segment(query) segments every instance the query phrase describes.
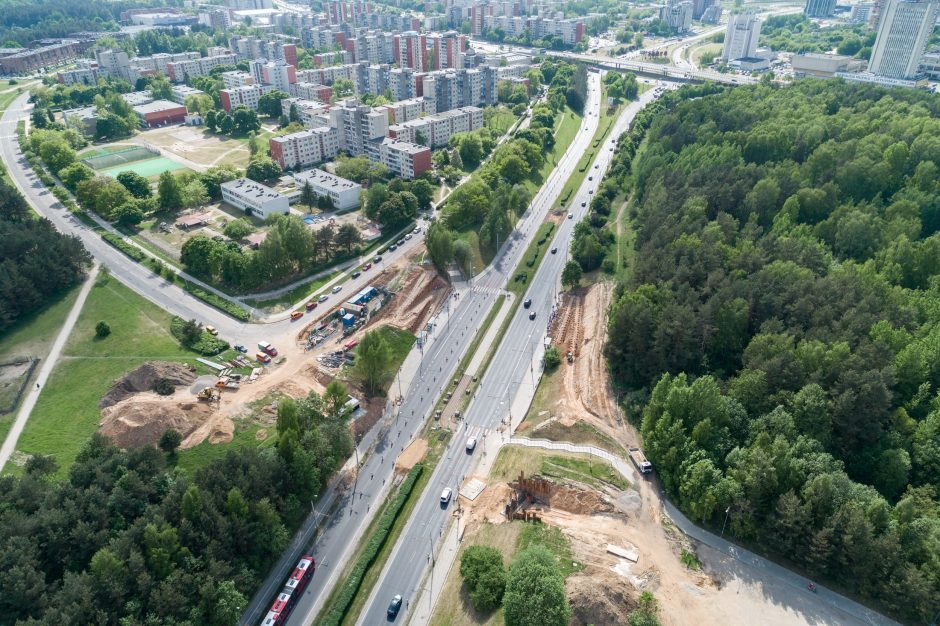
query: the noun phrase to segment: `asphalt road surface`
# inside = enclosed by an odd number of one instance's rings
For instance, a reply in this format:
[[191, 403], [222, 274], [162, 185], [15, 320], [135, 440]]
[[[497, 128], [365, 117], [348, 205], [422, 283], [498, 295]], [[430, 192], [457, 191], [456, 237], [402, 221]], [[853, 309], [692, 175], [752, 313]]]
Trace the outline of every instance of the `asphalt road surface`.
[[[559, 252], [545, 256], [524, 297], [532, 300], [531, 307], [517, 309], [488, 369], [483, 375], [479, 392], [468, 408], [464, 428], [455, 435], [430, 480], [357, 622], [362, 625], [371, 626], [385, 622], [388, 603], [394, 595], [401, 594], [408, 604], [399, 618], [404, 622], [416, 596], [416, 590], [431, 562], [431, 555], [451, 516], [453, 499], [445, 505], [440, 500], [443, 489], [449, 486], [455, 495], [464, 477], [470, 474], [477, 454], [486, 446], [486, 437], [498, 437], [496, 429], [508, 416], [509, 407], [522, 380], [539, 374], [530, 369], [535, 352], [542, 345], [555, 301], [562, 268], [568, 259], [568, 244], [575, 225], [587, 212], [590, 201], [613, 154], [612, 148], [638, 111], [655, 97], [655, 90], [649, 90], [621, 114], [602, 145], [588, 176], [572, 198], [572, 219], [565, 219], [557, 229], [554, 244]], [[599, 105], [598, 74], [590, 74], [591, 91], [586, 109], [595, 121]], [[466, 440], [471, 436], [477, 437], [479, 443], [473, 454], [466, 451]], [[583, 148], [576, 151], [578, 158], [587, 150]], [[535, 320], [529, 319], [530, 312], [536, 312]]]
[[433, 331], [437, 336], [424, 354], [419, 372], [410, 388], [405, 391], [403, 405], [388, 425], [378, 424], [382, 430], [373, 453], [364, 460], [354, 487], [345, 494], [311, 550], [318, 566], [304, 596], [294, 609], [287, 623], [293, 625], [310, 624], [323, 607], [324, 602], [336, 583], [343, 566], [355, 550], [368, 523], [389, 489], [395, 459], [420, 430], [437, 400], [451, 381], [458, 363], [506, 282], [508, 274], [513, 271], [582, 156], [589, 147], [598, 124], [599, 98], [599, 77], [593, 73], [589, 77], [590, 97], [581, 126], [568, 150], [533, 199], [530, 207], [493, 264], [472, 281], [472, 287], [450, 303], [450, 318]]

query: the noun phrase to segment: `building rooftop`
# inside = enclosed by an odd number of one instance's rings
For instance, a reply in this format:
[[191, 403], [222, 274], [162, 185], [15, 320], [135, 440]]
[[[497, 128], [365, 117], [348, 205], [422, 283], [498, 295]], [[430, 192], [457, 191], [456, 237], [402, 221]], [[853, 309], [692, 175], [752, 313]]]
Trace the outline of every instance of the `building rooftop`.
[[418, 154], [429, 150], [429, 148], [425, 146], [395, 139], [394, 138], [384, 137], [380, 143], [396, 151], [411, 154]]
[[229, 190], [230, 192], [242, 197], [252, 197], [256, 199], [273, 199], [283, 197], [280, 193], [266, 186], [246, 178], [241, 178], [225, 182], [221, 184], [221, 188]]
[[311, 169], [294, 174], [293, 176], [298, 185], [302, 187], [305, 182], [309, 181], [311, 185], [315, 184], [324, 188], [329, 188], [338, 191], [360, 188], [359, 184], [341, 177], [329, 173], [319, 169]]
[[156, 100], [149, 103], [133, 106], [134, 111], [142, 115], [149, 113], [153, 113], [183, 108], [183, 105], [167, 100]]

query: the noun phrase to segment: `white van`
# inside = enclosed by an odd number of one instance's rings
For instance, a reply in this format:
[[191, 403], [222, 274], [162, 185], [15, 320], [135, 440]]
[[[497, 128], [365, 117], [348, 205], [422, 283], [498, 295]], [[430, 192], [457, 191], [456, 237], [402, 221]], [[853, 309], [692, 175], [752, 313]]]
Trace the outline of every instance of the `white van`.
[[442, 492], [440, 499], [442, 505], [447, 505], [451, 499], [452, 493], [452, 489], [447, 486]]

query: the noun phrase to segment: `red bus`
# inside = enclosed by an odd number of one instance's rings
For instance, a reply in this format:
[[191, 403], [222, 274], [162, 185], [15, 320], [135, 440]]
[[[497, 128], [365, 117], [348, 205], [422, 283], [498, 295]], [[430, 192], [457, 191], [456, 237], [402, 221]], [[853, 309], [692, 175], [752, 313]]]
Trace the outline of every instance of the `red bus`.
[[304, 555], [296, 565], [285, 585], [278, 595], [262, 622], [261, 626], [280, 626], [286, 622], [293, 608], [302, 595], [315, 570], [315, 562], [312, 556]]

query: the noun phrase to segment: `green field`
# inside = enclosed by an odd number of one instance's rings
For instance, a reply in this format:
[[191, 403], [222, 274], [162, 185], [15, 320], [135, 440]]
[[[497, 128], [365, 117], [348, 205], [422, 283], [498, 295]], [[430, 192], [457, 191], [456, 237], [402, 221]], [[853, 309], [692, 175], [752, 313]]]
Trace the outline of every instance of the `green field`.
[[[42, 309], [6, 330], [0, 338], [0, 361], [6, 361], [15, 357], [26, 356], [44, 359], [46, 356], [78, 294], [80, 287], [76, 286]], [[15, 411], [0, 417], [0, 440], [4, 439], [12, 424], [15, 415]]]
[[114, 178], [121, 172], [130, 170], [146, 178], [150, 178], [157, 177], [165, 171], [174, 171], [186, 168], [185, 166], [167, 157], [161, 156], [153, 158], [135, 161], [104, 169], [99, 171], [99, 173]]
[[[100, 420], [98, 403], [114, 380], [148, 360], [188, 361], [194, 356], [180, 347], [169, 331], [170, 314], [137, 295], [109, 276], [101, 276], [92, 290], [60, 359], [47, 383], [19, 440], [17, 449], [28, 454], [48, 454], [55, 457], [60, 466], [58, 476], [65, 477], [69, 466], [88, 437], [94, 433]], [[94, 328], [98, 321], [105, 321], [110, 325], [112, 333], [103, 340], [96, 340]]]

